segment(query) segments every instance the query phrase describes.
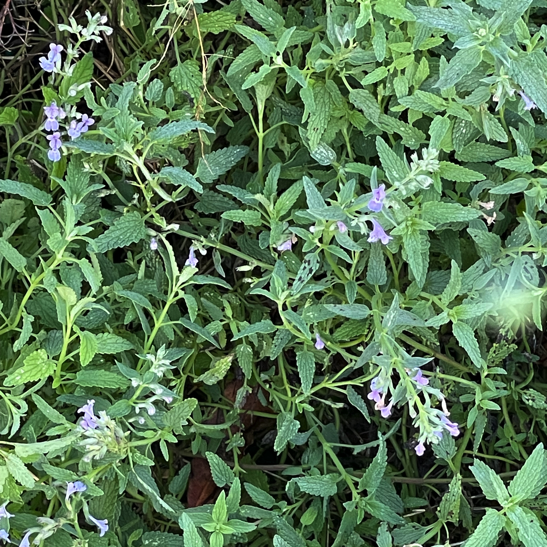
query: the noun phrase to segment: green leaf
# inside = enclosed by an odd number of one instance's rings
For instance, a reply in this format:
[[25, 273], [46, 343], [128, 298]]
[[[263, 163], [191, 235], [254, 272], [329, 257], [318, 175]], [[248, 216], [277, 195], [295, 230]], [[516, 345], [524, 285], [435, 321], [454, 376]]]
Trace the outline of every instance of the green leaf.
[[366, 421], [370, 423], [370, 417], [368, 409], [366, 403], [361, 396], [351, 385], [346, 388], [346, 393], [348, 400], [354, 407], [358, 409], [366, 420]]
[[297, 361], [297, 366], [303, 392], [307, 395], [310, 391], [313, 384], [313, 380], [315, 375], [315, 360], [312, 352], [305, 351], [301, 351], [296, 353]]
[[480, 460], [474, 460], [474, 465], [469, 468], [477, 480], [484, 494], [487, 499], [497, 501], [501, 504], [504, 505], [509, 498], [509, 494], [502, 480], [496, 472]]
[[359, 482], [359, 489], [361, 490], [366, 489], [369, 495], [373, 494], [378, 488], [384, 476], [387, 465], [387, 452], [385, 442], [381, 440], [378, 451], [372, 462], [367, 469]]
[[535, 499], [543, 488], [547, 482], [547, 460], [543, 443], [539, 443], [513, 479], [508, 488], [510, 494], [520, 500]]
[[175, 167], [169, 166], [161, 169], [157, 176], [159, 178], [165, 178], [172, 184], [183, 187], [189, 187], [198, 193], [203, 193], [203, 186], [196, 180], [194, 176], [184, 169], [180, 167]]
[[235, 222], [241, 222], [247, 226], [261, 226], [262, 222], [262, 217], [259, 211], [251, 210], [232, 210], [224, 212], [221, 216], [227, 220]]
[[275, 11], [262, 5], [256, 0], [242, 0], [242, 4], [243, 6], [255, 21], [267, 31], [276, 34], [284, 29], [285, 22], [282, 16]]
[[458, 203], [452, 202], [428, 201], [422, 205], [422, 219], [426, 222], [436, 225], [453, 222], [466, 222], [480, 217], [480, 211], [469, 207], [465, 207]]
[[264, 320], [259, 322], [251, 324], [244, 328], [237, 334], [232, 338], [232, 341], [235, 341], [244, 337], [249, 336], [255, 334], [266, 334], [274, 332], [278, 328], [269, 320]]
[[505, 522], [505, 517], [501, 514], [493, 509], [487, 508], [484, 516], [470, 538], [466, 541], [465, 546], [468, 547], [493, 547], [497, 542], [500, 531], [503, 529]]
[[508, 157], [510, 154], [508, 150], [492, 145], [484, 143], [474, 142], [465, 146], [461, 151], [456, 153], [456, 159], [463, 162], [481, 162], [496, 161]]
[[[203, 79], [199, 64], [193, 60], [187, 60], [180, 64], [179, 64], [170, 70], [169, 75], [170, 80], [173, 82], [175, 89], [189, 93], [196, 102], [199, 99], [202, 93], [203, 83]], [[216, 11], [215, 15], [219, 13]]]
[[221, 149], [206, 155], [200, 158], [196, 175], [204, 184], [210, 184], [227, 172], [249, 153], [249, 148], [245, 146], [233, 146]]
[[490, 194], [499, 195], [507, 195], [519, 193], [523, 192], [529, 187], [530, 183], [530, 179], [522, 178], [517, 178], [506, 182], [489, 190]]
[[52, 422], [56, 424], [63, 424], [68, 423], [66, 419], [63, 415], [53, 408], [41, 397], [34, 392], [31, 396], [33, 401], [36, 405], [39, 410]]
[[381, 2], [377, 2], [374, 7], [375, 11], [382, 14], [388, 16], [386, 17], [397, 19], [403, 21], [415, 21], [415, 17], [413, 13], [404, 7], [404, 2], [400, 2], [397, 0], [382, 0]]
[[337, 491], [337, 484], [340, 479], [340, 475], [336, 474], [326, 474], [328, 475], [317, 476], [319, 475], [313, 476], [301, 477], [294, 479], [294, 480], [302, 491], [311, 495], [325, 497], [327, 497], [335, 495]]
[[36, 188], [32, 185], [10, 180], [0, 180], [0, 192], [18, 195], [30, 200], [35, 205], [42, 206], [46, 206], [50, 204], [52, 200], [51, 196], [45, 192]]
[[133, 344], [127, 340], [121, 337], [111, 333], [101, 333], [96, 335], [97, 349], [97, 353], [102, 354], [115, 354], [134, 349]]
[[483, 180], [486, 178], [483, 174], [464, 167], [459, 165], [444, 161], [440, 161], [440, 168], [438, 172], [441, 177], [451, 181], [460, 182], [475, 182]]
[[304, 259], [299, 269], [291, 290], [291, 294], [296, 295], [302, 290], [308, 281], [312, 278], [314, 274], [320, 266], [320, 261], [316, 253], [309, 253]]
[[34, 316], [30, 315], [23, 311], [23, 326], [19, 337], [13, 345], [13, 351], [15, 352], [20, 351], [23, 347], [29, 340], [32, 333], [32, 323], [34, 320]]
[[68, 148], [74, 148], [90, 154], [106, 155], [110, 156], [114, 155], [116, 148], [111, 144], [106, 143], [97, 140], [85, 138], [80, 137], [74, 140], [63, 143], [64, 146]]
[[444, 305], [447, 305], [453, 301], [459, 293], [461, 288], [462, 279], [462, 275], [459, 266], [453, 259], [451, 262], [451, 273], [449, 282], [445, 288], [441, 296], [441, 300]]
[[467, 353], [476, 367], [480, 369], [484, 366], [484, 362], [482, 359], [479, 346], [472, 328], [465, 323], [459, 321], [453, 324], [453, 331], [454, 335], [460, 344]]
[[88, 365], [96, 354], [98, 350], [98, 344], [95, 335], [90, 332], [86, 331], [80, 333], [80, 349], [79, 353], [81, 366], [84, 367]]
[[116, 220], [113, 225], [102, 234], [98, 238], [94, 240], [93, 245], [98, 253], [104, 253], [112, 249], [126, 246], [140, 241], [146, 237], [147, 233], [144, 221], [139, 212], [135, 211], [126, 214]]
[[444, 522], [450, 522], [457, 523], [459, 519], [459, 515], [460, 503], [462, 495], [461, 490], [461, 476], [457, 473], [450, 483], [448, 492], [442, 498], [438, 511], [439, 518]]
[[547, 84], [542, 72], [538, 72], [539, 67], [544, 67], [547, 60], [544, 51], [537, 50], [531, 53], [527, 53], [521, 52], [516, 59], [512, 59], [509, 68], [509, 74], [523, 89], [526, 95], [530, 97], [545, 115], [547, 112]]
[[245, 483], [244, 486], [249, 495], [255, 503], [266, 509], [271, 509], [275, 503], [275, 498], [268, 493], [261, 489], [249, 483]]
[[217, 10], [206, 13], [202, 13], [198, 15], [199, 30], [202, 35], [209, 33], [217, 35], [218, 34], [232, 29], [236, 21], [235, 15], [221, 9], [222, 10]]
[[206, 329], [195, 323], [184, 318], [180, 318], [180, 323], [188, 329], [205, 339], [216, 347], [219, 347], [218, 343], [210, 333]]
[[327, 206], [321, 194], [312, 180], [305, 175], [303, 178], [304, 191], [305, 190], [308, 208], [309, 210], [320, 209], [326, 208]]
[[308, 122], [307, 135], [309, 142], [309, 146], [311, 151], [315, 150], [319, 144], [323, 135], [327, 128], [331, 115], [331, 111], [333, 106], [331, 96], [326, 86], [317, 84], [313, 89], [315, 108], [311, 114]]
[[215, 454], [210, 452], [206, 452], [206, 456], [210, 467], [213, 479], [216, 485], [221, 488], [228, 484], [231, 485], [235, 478], [234, 472], [232, 470], [220, 457]]
[[185, 513], [182, 513], [179, 518], [179, 524], [184, 533], [184, 547], [204, 547], [203, 542], [198, 532], [196, 527], [189, 516]]
[[450, 88], [460, 81], [463, 77], [473, 71], [478, 66], [482, 59], [482, 48], [476, 46], [465, 49], [459, 50], [456, 54], [450, 61], [446, 69], [437, 82], [436, 87], [443, 89]]
[[28, 470], [25, 466], [23, 462], [13, 453], [9, 453], [5, 458], [6, 465], [7, 469], [12, 477], [20, 484], [26, 488], [31, 489], [35, 486], [35, 480], [32, 474]]
[[246, 378], [250, 378], [252, 375], [253, 353], [252, 347], [244, 343], [237, 346], [236, 351], [238, 362]]
[[179, 121], [171, 122], [152, 131], [148, 136], [149, 140], [156, 143], [169, 143], [173, 140], [194, 130], [202, 130], [209, 133], [214, 133], [213, 129], [207, 125], [201, 122], [190, 120], [181, 120]]
[[385, 78], [388, 74], [388, 69], [384, 66], [380, 66], [375, 69], [371, 72], [361, 81], [361, 85], [365, 86], [373, 84], [378, 82]]
[[302, 181], [298, 181], [286, 190], [278, 199], [275, 204], [275, 208], [274, 209], [276, 218], [280, 219], [284, 215], [289, 212], [299, 197], [302, 191], [303, 187]]
[[11, 126], [15, 125], [19, 115], [19, 111], [13, 107], [4, 107], [0, 109], [0, 126]]
[[393, 184], [397, 184], [406, 178], [409, 173], [408, 167], [405, 164], [386, 143], [381, 137], [376, 137], [376, 147], [384, 170], [389, 180]]
[[300, 424], [291, 413], [283, 412], [277, 415], [277, 435], [274, 444], [274, 450], [278, 453], [282, 452], [285, 448], [287, 444], [297, 433], [300, 427]]
[[0, 237], [0, 258], [4, 258], [16, 271], [21, 272], [26, 268], [27, 264], [26, 258], [20, 254], [18, 250], [13, 247], [9, 242], [4, 239]]
[[308, 327], [306, 323], [303, 319], [301, 315], [292, 310], [287, 310], [282, 312], [282, 313], [286, 319], [300, 330], [308, 339], [312, 337]]
[[529, 509], [517, 506], [511, 506], [507, 512], [507, 515], [511, 521], [518, 529], [518, 537], [525, 547], [547, 547], [547, 537], [541, 526], [535, 514]]
[[531, 156], [521, 156], [517, 157], [513, 157], [504, 159], [496, 162], [496, 166], [501, 168], [510, 170], [515, 171], [519, 173], [527, 173], [532, 172], [535, 168], [533, 161]]
[[403, 234], [403, 242], [407, 260], [418, 287], [422, 288], [425, 283], [427, 273], [429, 264], [429, 238], [427, 234], [422, 231], [413, 228]]
[[366, 305], [362, 304], [325, 304], [325, 308], [330, 311], [338, 315], [345, 317], [349, 319], [364, 319], [370, 315], [370, 309]]
[[187, 421], [190, 417], [198, 404], [197, 398], [188, 398], [172, 407], [163, 417], [163, 421], [167, 426], [172, 428], [177, 434], [182, 434], [182, 426], [187, 425]]
[[23, 366], [12, 371], [4, 381], [4, 385], [9, 386], [16, 386], [24, 384], [28, 382], [33, 382], [44, 379], [51, 375], [55, 370], [55, 362], [48, 358], [46, 350], [40, 349], [30, 354], [24, 361]]
[[86, 387], [92, 387], [116, 389], [126, 389], [130, 383], [126, 378], [117, 373], [101, 370], [93, 370], [89, 369], [81, 370], [77, 373], [75, 381], [74, 382], [78, 385]]

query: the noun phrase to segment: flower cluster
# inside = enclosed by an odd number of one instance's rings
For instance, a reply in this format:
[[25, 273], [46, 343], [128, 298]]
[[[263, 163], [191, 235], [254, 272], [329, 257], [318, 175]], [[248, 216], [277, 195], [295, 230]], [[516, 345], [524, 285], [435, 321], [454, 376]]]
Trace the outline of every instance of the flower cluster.
[[[394, 405], [406, 399], [408, 404], [409, 414], [413, 420], [414, 426], [419, 430], [417, 443], [415, 449], [417, 455], [423, 455], [426, 443], [436, 444], [441, 440], [445, 431], [452, 436], [459, 436], [459, 425], [449, 420], [450, 414], [447, 407], [445, 398], [440, 391], [430, 386], [428, 378], [423, 373], [419, 365], [427, 363], [429, 359], [410, 357], [403, 352], [403, 359], [396, 358], [392, 361], [384, 355], [374, 360], [381, 365], [379, 373], [371, 381], [368, 399], [375, 402], [375, 409], [380, 411], [382, 417], [387, 418], [391, 415]], [[410, 363], [414, 361], [412, 366], [396, 367], [402, 377], [399, 385], [395, 388], [392, 380], [393, 362], [405, 362]], [[441, 409], [431, 406], [431, 394], [440, 402]]]
[[83, 433], [86, 438], [80, 443], [87, 453], [82, 457], [83, 461], [89, 462], [93, 459], [97, 460], [101, 459], [109, 452], [114, 454], [125, 455], [127, 444], [125, 440], [125, 435], [121, 429], [114, 420], [109, 417], [104, 411], [100, 411], [97, 417], [94, 412], [94, 400], [89, 400], [86, 405], [78, 409], [78, 413], [83, 413], [84, 415], [79, 425]]
[[[66, 112], [63, 108], [57, 106], [54, 100], [50, 105], [44, 107], [44, 113], [46, 117], [44, 128], [47, 131], [52, 131], [54, 132], [46, 137], [49, 142], [48, 158], [53, 162], [61, 160], [61, 152], [62, 142], [59, 122], [68, 116]], [[87, 115], [79, 113], [73, 109], [71, 113], [73, 117], [69, 125], [67, 133], [72, 139], [76, 139], [82, 134], [88, 131], [89, 127], [94, 124], [94, 120]]]

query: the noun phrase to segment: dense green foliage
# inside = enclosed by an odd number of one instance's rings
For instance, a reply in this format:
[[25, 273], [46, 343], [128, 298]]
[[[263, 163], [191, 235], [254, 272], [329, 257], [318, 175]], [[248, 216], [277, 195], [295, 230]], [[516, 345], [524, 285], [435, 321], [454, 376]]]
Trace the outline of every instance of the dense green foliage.
[[0, 348], [0, 540], [54, 547], [252, 546], [305, 547], [391, 545], [545, 546], [547, 393], [542, 341], [547, 254], [547, 123], [546, 1], [540, 0], [304, 0], [294, 3], [263, 0], [195, 3], [191, 1], [93, 3], [45, 0], [37, 11], [7, 2], [0, 18], [3, 39], [0, 120]]

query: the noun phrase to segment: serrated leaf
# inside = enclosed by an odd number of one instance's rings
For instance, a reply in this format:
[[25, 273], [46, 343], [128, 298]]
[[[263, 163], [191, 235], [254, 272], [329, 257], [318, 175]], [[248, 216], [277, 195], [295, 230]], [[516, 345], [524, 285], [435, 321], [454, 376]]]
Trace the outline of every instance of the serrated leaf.
[[218, 348], [219, 347], [218, 343], [210, 333], [203, 327], [195, 323], [184, 318], [182, 318], [178, 321], [188, 329], [202, 337]]
[[547, 482], [547, 460], [543, 443], [539, 443], [513, 479], [508, 488], [510, 494], [520, 500], [535, 499], [543, 488]]
[[422, 219], [426, 222], [436, 225], [453, 222], [466, 222], [480, 217], [480, 211], [469, 207], [465, 207], [458, 203], [452, 202], [428, 201], [422, 205]]
[[251, 324], [244, 328], [237, 334], [232, 338], [232, 341], [235, 341], [244, 337], [249, 336], [255, 334], [266, 334], [274, 332], [278, 328], [269, 320], [264, 320], [259, 322]]
[[234, 222], [241, 222], [247, 226], [261, 226], [262, 222], [262, 216], [259, 211], [251, 210], [232, 210], [224, 212], [221, 216], [227, 220]]
[[283, 412], [277, 415], [277, 435], [274, 444], [274, 450], [278, 453], [282, 452], [285, 448], [287, 444], [297, 433], [300, 427], [300, 424], [291, 413]]
[[366, 420], [366, 421], [370, 423], [370, 417], [368, 409], [366, 403], [363, 399], [351, 385], [346, 388], [346, 393], [348, 400], [354, 407], [358, 409]]
[[200, 158], [197, 171], [195, 176], [201, 180], [204, 184], [209, 184], [213, 182], [228, 171], [244, 157], [248, 154], [249, 150], [247, 146], [232, 146], [215, 151]]
[[27, 261], [25, 257], [7, 241], [0, 237], [0, 257], [6, 260], [16, 271], [21, 272], [25, 269], [27, 265]]
[[157, 176], [159, 178], [165, 178], [172, 184], [183, 187], [189, 187], [193, 190], [199, 193], [203, 193], [203, 186], [196, 180], [194, 176], [184, 169], [180, 167], [167, 166], [161, 169]]
[[198, 15], [199, 30], [202, 35], [207, 33], [218, 34], [232, 29], [236, 21], [235, 15], [221, 9], [221, 10], [212, 11], [207, 13], [202, 13]]
[[98, 348], [98, 344], [95, 335], [90, 332], [86, 331], [80, 333], [80, 349], [79, 353], [80, 361], [81, 366], [84, 367], [89, 364], [97, 352]]
[[6, 467], [12, 477], [20, 484], [25, 487], [29, 489], [33, 488], [35, 484], [35, 480], [32, 474], [28, 470], [18, 456], [10, 452], [5, 458]]
[[317, 476], [319, 475], [313, 476], [301, 477], [294, 479], [302, 491], [315, 496], [327, 497], [335, 495], [337, 491], [337, 484], [340, 479], [339, 474], [326, 474], [328, 475]]
[[480, 460], [474, 460], [474, 464], [470, 468], [470, 469], [477, 480], [484, 494], [487, 499], [497, 501], [503, 505], [509, 498], [508, 492], [502, 480], [496, 472]]
[[7, 179], [9, 180], [0, 180], [0, 192], [4, 192], [10, 194], [15, 194], [30, 200], [35, 205], [42, 206], [46, 206], [50, 204], [52, 200], [51, 196], [45, 192], [29, 184], [19, 182]]
[[535, 168], [533, 161], [531, 156], [521, 156], [517, 157], [513, 157], [504, 159], [496, 162], [496, 166], [501, 168], [510, 170], [515, 171], [519, 173], [528, 173], [532, 172]]
[[297, 361], [297, 366], [303, 392], [306, 396], [310, 392], [315, 374], [315, 359], [312, 352], [307, 351], [301, 351], [296, 353]]
[[245, 488], [249, 495], [255, 503], [266, 509], [271, 509], [275, 503], [275, 499], [269, 494], [263, 490], [249, 483], [244, 483]]
[[4, 381], [4, 385], [9, 386], [16, 386], [24, 384], [28, 382], [33, 382], [44, 379], [51, 375], [55, 370], [55, 362], [49, 359], [46, 350], [40, 349], [30, 354], [24, 361], [23, 366], [10, 373]]
[[370, 309], [366, 305], [362, 304], [325, 304], [324, 307], [331, 312], [349, 319], [364, 319], [370, 315]]
[[461, 476], [457, 473], [450, 483], [448, 492], [442, 498], [438, 511], [438, 515], [443, 522], [450, 522], [457, 523], [459, 519], [459, 512], [461, 496]]
[[507, 515], [512, 522], [518, 529], [518, 537], [525, 547], [547, 547], [547, 537], [534, 513], [529, 509], [517, 506], [513, 506], [507, 511]]
[[508, 150], [492, 145], [487, 144], [485, 143], [473, 142], [466, 145], [461, 151], [456, 153], [456, 159], [463, 162], [481, 162], [496, 161], [508, 157], [510, 154]]
[[377, 490], [384, 476], [387, 465], [387, 452], [385, 442], [381, 441], [379, 445], [378, 451], [372, 462], [367, 469], [359, 482], [359, 489], [361, 490], [366, 489], [370, 496], [372, 494]]
[[542, 111], [545, 115], [547, 112], [547, 84], [541, 71], [538, 78], [538, 67], [544, 67], [547, 59], [543, 51], [538, 50], [531, 53], [520, 53], [516, 59], [512, 59], [509, 68], [509, 73], [514, 79], [523, 89], [527, 96], [529, 96]]
[[283, 17], [273, 10], [264, 6], [256, 0], [242, 0], [242, 4], [253, 19], [267, 31], [275, 34], [284, 29], [284, 25], [285, 23]]
[[134, 349], [134, 347], [132, 343], [125, 339], [112, 333], [100, 333], [96, 335], [97, 349], [97, 353], [102, 354], [115, 354]]
[[505, 522], [505, 517], [493, 509], [487, 508], [484, 516], [471, 536], [466, 542], [466, 547], [493, 547], [497, 542], [499, 534], [503, 527]]
[[98, 253], [104, 253], [109, 250], [130, 245], [130, 244], [139, 242], [147, 236], [147, 233], [143, 218], [139, 212], [135, 211], [126, 214], [116, 220], [113, 225], [97, 238], [94, 240], [93, 245]]
[[173, 140], [194, 130], [202, 130], [210, 133], [214, 133], [213, 129], [207, 125], [201, 122], [190, 120], [182, 120], [178, 121], [172, 122], [155, 129], [148, 134], [148, 139], [153, 142], [158, 143], [168, 143]]
[[216, 485], [221, 488], [227, 485], [231, 485], [235, 478], [234, 472], [232, 470], [219, 456], [210, 452], [206, 452], [206, 456], [210, 467], [213, 479]]
[[381, 137], [376, 137], [376, 147], [384, 170], [389, 180], [392, 184], [396, 184], [402, 181], [409, 174], [409, 170], [405, 164], [386, 143]]
[[486, 178], [483, 174], [464, 167], [459, 165], [444, 161], [441, 161], [439, 170], [438, 172], [441, 177], [451, 181], [460, 182], [475, 182], [483, 180]]
[[88, 387], [106, 388], [115, 389], [126, 389], [129, 385], [129, 381], [124, 377], [117, 373], [101, 370], [93, 370], [89, 369], [81, 370], [78, 372], [74, 381], [78, 385]]
[[481, 356], [480, 349], [473, 330], [465, 323], [459, 321], [453, 324], [453, 333], [459, 343], [467, 353], [474, 365], [478, 368], [482, 368], [484, 363]]

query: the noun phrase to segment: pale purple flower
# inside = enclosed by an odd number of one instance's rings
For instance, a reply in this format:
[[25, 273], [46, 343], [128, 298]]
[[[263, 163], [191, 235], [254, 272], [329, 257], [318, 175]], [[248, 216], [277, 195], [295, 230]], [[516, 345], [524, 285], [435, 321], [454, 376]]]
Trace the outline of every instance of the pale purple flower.
[[376, 189], [372, 190], [373, 197], [368, 203], [368, 207], [370, 211], [378, 212], [382, 210], [384, 200], [386, 195], [385, 192], [385, 185], [383, 184]]
[[409, 371], [409, 375], [411, 375], [411, 378], [420, 386], [425, 386], [429, 384], [429, 382], [428, 378], [424, 377], [422, 372], [421, 369], [416, 369], [416, 371], [414, 375], [412, 375], [412, 370]]
[[381, 416], [384, 418], [388, 418], [391, 414], [393, 404], [392, 400], [388, 405], [380, 409], [381, 413]]
[[455, 423], [450, 421], [446, 416], [447, 415], [442, 415], [441, 417], [441, 421], [443, 424], [445, 428], [450, 434], [452, 436], [457, 437], [460, 433], [458, 424]]
[[83, 114], [80, 122], [78, 125], [80, 129], [80, 132], [83, 133], [87, 132], [89, 127], [94, 124], [94, 119], [90, 118], [87, 114]]
[[84, 415], [83, 419], [81, 420], [80, 425], [84, 430], [91, 429], [96, 429], [97, 427], [96, 417], [94, 414], [94, 406], [95, 400], [88, 400], [86, 405], [77, 410], [78, 413], [83, 413]]
[[8, 532], [4, 529], [0, 529], [0, 540], [2, 540], [8, 543], [11, 543]]
[[108, 530], [109, 529], [108, 524], [108, 520], [106, 519], [101, 520], [97, 519], [90, 515], [89, 517], [92, 522], [99, 528], [99, 532], [100, 537], [103, 537]]
[[46, 72], [51, 73], [55, 68], [55, 63], [48, 58], [44, 57], [40, 57], [39, 62], [41, 68]]
[[374, 242], [381, 241], [383, 245], [387, 245], [392, 238], [392, 237], [387, 234], [379, 223], [379, 222], [374, 219], [372, 219], [373, 226], [373, 230], [371, 232], [367, 241], [372, 243]]
[[48, 154], [48, 159], [53, 162], [55, 162], [60, 161], [61, 157], [61, 154], [59, 150], [49, 150], [47, 156]]
[[19, 547], [30, 547], [29, 536], [30, 538], [31, 533], [29, 530], [23, 537], [19, 545]]
[[53, 134], [49, 135], [46, 137], [49, 142], [50, 149], [55, 150], [56, 150], [60, 149], [62, 145], [61, 136], [59, 132], [54, 132]]
[[292, 240], [290, 239], [277, 246], [277, 250], [282, 252], [284, 251], [288, 251], [292, 250]]
[[186, 266], [197, 267], [198, 263], [198, 261], [195, 255], [195, 250], [193, 246], [190, 246], [189, 251], [189, 256], [185, 263]]
[[316, 333], [315, 336], [316, 337], [315, 348], [318, 350], [323, 350], [325, 346], [325, 344], [318, 333]]
[[62, 110], [57, 106], [54, 100], [49, 106], [45, 106], [43, 109], [46, 116], [45, 129], [48, 131], [57, 131], [59, 128], [59, 124], [57, 120], [60, 117]]
[[50, 50], [47, 57], [41, 57], [39, 60], [40, 65], [43, 70], [47, 72], [53, 72], [55, 68], [56, 63], [61, 60], [61, 53], [64, 49], [62, 45], [52, 44], [50, 46]]
[[422, 456], [423, 455], [425, 451], [425, 447], [423, 442], [421, 441], [416, 445], [415, 450], [415, 451], [418, 456]]
[[348, 229], [345, 223], [341, 221], [338, 221], [337, 224], [338, 229], [340, 233], [344, 233], [348, 231]]
[[518, 91], [518, 93], [521, 97], [525, 104], [524, 110], [530, 111], [529, 110], [537, 108], [537, 106], [534, 101], [533, 101], [522, 91]]
[[71, 495], [75, 493], [87, 491], [87, 486], [81, 481], [76, 481], [74, 482], [67, 482], [66, 500], [68, 500]]
[[369, 400], [373, 400], [377, 403], [381, 400], [381, 396], [383, 392], [383, 388], [378, 388], [377, 384], [378, 382], [378, 377], [372, 379], [371, 384], [370, 383], [371, 391], [368, 393], [367, 397]]
[[50, 45], [50, 51], [48, 55], [48, 57], [50, 57], [53, 62], [57, 62], [60, 58], [60, 54], [64, 50], [64, 46], [52, 43]]
[[156, 238], [151, 238], [150, 243], [150, 250], [152, 251], [156, 251], [158, 247], [158, 244]]
[[81, 130], [79, 126], [79, 124], [76, 120], [72, 120], [70, 123], [67, 133], [72, 139], [76, 139], [77, 138], [81, 135]]
[[8, 512], [6, 508], [6, 507], [9, 502], [10, 501], [6, 501], [1, 507], [0, 505], [0, 518], [6, 518], [8, 519], [14, 516], [14, 515]]

